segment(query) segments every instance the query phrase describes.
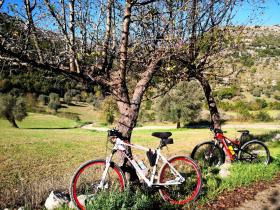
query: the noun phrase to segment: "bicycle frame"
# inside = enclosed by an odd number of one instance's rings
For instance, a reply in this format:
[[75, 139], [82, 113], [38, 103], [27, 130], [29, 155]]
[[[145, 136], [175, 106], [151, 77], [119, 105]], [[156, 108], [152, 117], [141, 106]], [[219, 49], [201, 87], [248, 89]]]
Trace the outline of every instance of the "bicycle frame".
[[[172, 166], [164, 156], [160, 153], [161, 149], [159, 148], [156, 149], [156, 155], [157, 153], [155, 164], [152, 169], [152, 173], [150, 179], [148, 179], [142, 171], [139, 166], [134, 159], [130, 157], [125, 153], [126, 149], [125, 147], [129, 147], [145, 151], [149, 151], [149, 149], [142, 146], [132, 144], [121, 140], [122, 139], [116, 138], [116, 141], [114, 147], [113, 147], [111, 155], [106, 158], [106, 166], [104, 171], [102, 175], [101, 181], [98, 187], [99, 188], [103, 188], [105, 178], [106, 178], [107, 173], [110, 166], [111, 161], [114, 154], [117, 150], [122, 151], [125, 156], [135, 169], [141, 179], [143, 179], [146, 184], [150, 187], [155, 186], [160, 186], [177, 185], [183, 183], [185, 180], [185, 178], [181, 176], [179, 172]], [[154, 183], [157, 169], [157, 165], [160, 158], [164, 164], [168, 164], [171, 169], [172, 174], [176, 177], [175, 180], [170, 180], [164, 183], [159, 183], [157, 179], [157, 183]]]
[[236, 159], [234, 155], [233, 156], [229, 148], [228, 147], [228, 143], [226, 142], [229, 142], [235, 145], [239, 148], [239, 143], [237, 143], [234, 141], [228, 138], [224, 135], [221, 133], [217, 133], [216, 135], [215, 133], [214, 139], [215, 139], [217, 143], [221, 143], [225, 149], [225, 153], [230, 157], [230, 160], [234, 160]]

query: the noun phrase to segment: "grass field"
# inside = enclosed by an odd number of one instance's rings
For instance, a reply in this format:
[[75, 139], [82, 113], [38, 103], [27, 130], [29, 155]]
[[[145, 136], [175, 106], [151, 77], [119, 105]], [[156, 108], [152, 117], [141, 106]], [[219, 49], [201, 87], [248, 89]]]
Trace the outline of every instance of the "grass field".
[[[78, 125], [75, 121], [51, 115], [35, 114], [29, 112], [29, 116], [23, 121], [18, 123], [20, 129], [12, 128], [7, 121], [0, 119], [0, 159], [1, 163], [0, 168], [0, 194], [2, 195], [0, 201], [0, 208], [18, 205], [31, 204], [38, 207], [47, 196], [50, 191], [56, 189], [67, 189], [71, 176], [77, 167], [83, 162], [90, 159], [104, 158], [106, 154], [106, 132], [90, 131], [79, 128], [74, 128]], [[188, 155], [196, 144], [212, 137], [212, 133], [207, 129], [175, 129], [170, 131], [172, 131], [174, 140], [174, 144], [169, 146], [168, 149], [164, 149], [165, 156], [170, 156], [180, 154]], [[154, 130], [138, 130], [133, 133], [132, 142], [151, 148], [155, 148], [159, 143], [158, 139], [150, 135]], [[260, 135], [270, 132], [272, 130], [258, 129], [251, 129], [252, 133]], [[271, 145], [271, 152], [274, 157], [279, 153], [279, 145]], [[237, 137], [236, 129], [228, 129], [227, 136]]]

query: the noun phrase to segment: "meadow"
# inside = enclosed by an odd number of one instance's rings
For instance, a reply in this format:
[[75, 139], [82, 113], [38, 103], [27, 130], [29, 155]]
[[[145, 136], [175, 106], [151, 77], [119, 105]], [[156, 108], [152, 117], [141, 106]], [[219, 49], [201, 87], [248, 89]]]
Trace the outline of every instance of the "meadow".
[[[33, 208], [40, 208], [51, 190], [67, 190], [72, 175], [78, 166], [89, 159], [104, 158], [109, 150], [111, 144], [107, 145], [105, 131], [86, 130], [79, 127], [79, 123], [72, 120], [51, 115], [34, 113], [29, 113], [28, 117], [18, 124], [20, 129], [12, 128], [7, 121], [0, 119], [0, 159], [1, 163], [0, 168], [0, 208], [9, 207], [22, 206], [27, 204]], [[162, 152], [168, 157], [175, 155], [189, 155], [195, 145], [200, 142], [211, 139], [213, 135], [208, 128], [198, 129], [191, 129], [184, 128], [180, 129], [167, 129], [173, 133], [174, 143]], [[214, 199], [215, 195], [225, 189], [240, 185], [252, 182], [259, 179], [271, 179], [280, 169], [275, 163], [265, 169], [261, 168], [252, 169], [251, 176], [246, 175], [244, 179], [232, 179], [237, 181], [232, 181], [223, 182], [222, 188], [213, 188], [212, 192], [202, 199], [206, 201], [210, 199]], [[151, 148], [157, 147], [160, 141], [150, 134], [156, 130], [134, 130], [131, 142]], [[253, 134], [264, 136], [267, 141], [271, 137], [270, 133], [275, 134], [274, 130], [262, 128], [250, 129]], [[275, 158], [280, 154], [279, 143], [270, 143], [269, 146], [272, 156]], [[238, 137], [237, 129], [226, 129], [226, 135], [233, 138]], [[137, 156], [144, 158], [141, 154], [136, 152]], [[237, 167], [245, 169], [237, 163]]]

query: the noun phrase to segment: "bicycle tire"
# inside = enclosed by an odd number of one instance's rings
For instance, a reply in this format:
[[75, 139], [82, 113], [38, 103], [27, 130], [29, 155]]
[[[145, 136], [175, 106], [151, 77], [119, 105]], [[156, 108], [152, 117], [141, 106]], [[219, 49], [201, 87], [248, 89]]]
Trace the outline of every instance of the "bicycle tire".
[[225, 161], [225, 154], [223, 150], [217, 145], [215, 145], [215, 143], [211, 141], [207, 141], [196, 145], [191, 154], [191, 158], [195, 160], [198, 164], [199, 166], [204, 167], [218, 166], [222, 165]]
[[[70, 195], [71, 199], [76, 207], [81, 210], [86, 210], [86, 202], [88, 198], [90, 199], [94, 198], [99, 190], [98, 190], [97, 186], [100, 182], [100, 180], [106, 164], [106, 160], [91, 160], [86, 162], [80, 166], [74, 174], [71, 181], [70, 186]], [[124, 175], [122, 171], [115, 163], [111, 162], [110, 167], [107, 174], [105, 182], [105, 186], [107, 186], [106, 190], [110, 191], [113, 190], [117, 190], [122, 191], [126, 184], [126, 180]], [[95, 173], [98, 176], [94, 176]], [[78, 196], [84, 196], [83, 198]]]
[[[185, 182], [179, 185], [174, 185], [164, 186], [159, 189], [160, 194], [162, 198], [166, 201], [170, 202], [172, 204], [177, 204], [182, 205], [194, 200], [198, 197], [201, 190], [202, 184], [202, 176], [200, 170], [195, 161], [188, 157], [184, 156], [176, 156], [168, 160], [169, 163], [185, 178]], [[159, 183], [164, 183], [169, 181], [170, 179], [168, 175], [170, 175], [172, 179], [176, 178], [170, 170], [170, 166], [166, 162], [162, 167], [159, 173]]]
[[256, 140], [251, 140], [243, 145], [240, 150], [238, 154], [238, 159], [241, 161], [252, 163], [259, 163], [263, 162], [265, 165], [269, 164], [271, 160], [270, 153], [267, 147], [263, 142]]

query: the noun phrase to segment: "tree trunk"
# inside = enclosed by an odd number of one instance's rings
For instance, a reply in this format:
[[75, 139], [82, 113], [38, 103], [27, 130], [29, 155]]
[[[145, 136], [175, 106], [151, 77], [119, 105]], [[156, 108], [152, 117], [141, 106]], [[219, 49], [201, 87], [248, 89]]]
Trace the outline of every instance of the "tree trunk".
[[70, 40], [70, 44], [69, 48], [70, 54], [70, 58], [69, 60], [70, 64], [69, 69], [70, 67], [70, 71], [80, 73], [79, 65], [77, 59], [76, 55], [76, 51], [75, 28], [75, 0], [70, 0], [69, 3], [69, 10], [70, 14], [69, 19], [69, 24]]
[[16, 123], [15, 119], [13, 118], [9, 118], [8, 120], [12, 125], [14, 128], [19, 128], [17, 124]]
[[36, 31], [36, 27], [35, 27], [33, 19], [32, 12], [34, 9], [36, 5], [36, 0], [35, 0], [33, 5], [31, 7], [30, 0], [26, 0], [24, 1], [25, 5], [26, 12], [28, 19], [28, 26], [30, 35], [34, 42], [36, 50], [40, 63], [42, 63], [44, 62], [43, 59], [42, 51], [41, 51], [38, 40]]
[[[139, 107], [132, 108], [129, 104], [121, 102], [118, 102], [118, 107], [121, 115], [119, 119], [117, 124], [116, 129], [121, 132], [124, 137], [130, 142], [132, 132], [134, 127], [135, 127], [136, 123], [138, 117]], [[121, 157], [122, 159], [122, 164], [121, 168], [126, 175], [128, 180], [131, 182], [138, 182], [139, 180], [136, 171], [131, 165], [126, 158]], [[129, 146], [128, 150], [128, 154], [133, 158], [131, 149]]]
[[213, 93], [210, 85], [207, 79], [203, 74], [198, 74], [197, 73], [196, 78], [200, 83], [204, 91], [205, 96], [207, 100], [208, 108], [209, 108], [212, 125], [216, 128], [220, 129], [221, 127], [220, 115], [218, 111], [217, 105], [216, 104], [214, 96], [213, 98]]
[[0, 0], [0, 8], [1, 10], [3, 3], [4, 5], [4, 0]]
[[177, 129], [180, 128], [181, 128], [180, 120], [181, 118], [181, 111], [179, 108], [177, 111]]

